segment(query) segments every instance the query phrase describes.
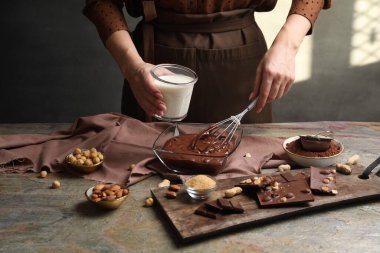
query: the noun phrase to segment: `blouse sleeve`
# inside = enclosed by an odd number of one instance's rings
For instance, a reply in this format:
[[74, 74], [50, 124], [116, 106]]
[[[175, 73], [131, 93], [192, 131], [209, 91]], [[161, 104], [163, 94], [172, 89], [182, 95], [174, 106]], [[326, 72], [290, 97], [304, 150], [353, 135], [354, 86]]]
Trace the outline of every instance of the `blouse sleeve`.
[[311, 25], [311, 27], [307, 34], [309, 35], [312, 34], [313, 29], [317, 18], [321, 10], [331, 8], [331, 4], [332, 0], [293, 0], [292, 5], [289, 12], [289, 15], [296, 14], [297, 14], [301, 15], [305, 17], [310, 21]]
[[96, 27], [100, 36], [100, 37], [104, 44], [111, 34], [115, 32], [120, 30], [124, 30], [128, 31], [128, 26], [122, 11], [124, 4], [123, 0], [86, 0], [86, 4], [82, 12]]

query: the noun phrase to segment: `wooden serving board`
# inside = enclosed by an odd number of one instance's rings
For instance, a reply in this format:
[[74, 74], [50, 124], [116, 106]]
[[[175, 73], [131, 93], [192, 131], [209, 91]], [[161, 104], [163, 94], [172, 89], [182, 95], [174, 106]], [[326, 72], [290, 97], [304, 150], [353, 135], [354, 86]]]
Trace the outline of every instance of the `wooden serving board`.
[[[345, 204], [376, 199], [380, 199], [380, 177], [373, 175], [367, 180], [358, 179], [358, 175], [363, 171], [363, 167], [354, 167], [352, 174], [348, 176], [337, 173], [337, 188], [339, 192], [337, 196], [321, 196], [315, 195], [315, 201], [299, 206], [294, 206], [270, 208], [260, 208], [256, 200], [256, 195], [253, 193], [242, 194], [234, 197], [233, 200], [239, 201], [245, 211], [243, 214], [235, 214], [223, 215], [215, 219], [208, 218], [194, 214], [194, 210], [206, 201], [197, 201], [192, 199], [183, 188], [181, 189], [175, 199], [169, 199], [165, 197], [167, 190], [166, 188], [161, 188], [151, 189], [152, 195], [174, 229], [178, 234], [182, 241], [189, 241], [204, 237], [208, 235], [224, 232], [243, 226], [260, 224], [284, 218], [319, 210], [325, 210], [332, 207], [340, 206]], [[234, 185], [247, 177], [241, 178], [227, 179], [218, 181], [218, 190], [213, 193], [207, 201], [211, 201], [224, 196], [224, 190], [233, 187]], [[295, 174], [304, 170], [296, 170]], [[305, 173], [310, 173], [306, 169]]]

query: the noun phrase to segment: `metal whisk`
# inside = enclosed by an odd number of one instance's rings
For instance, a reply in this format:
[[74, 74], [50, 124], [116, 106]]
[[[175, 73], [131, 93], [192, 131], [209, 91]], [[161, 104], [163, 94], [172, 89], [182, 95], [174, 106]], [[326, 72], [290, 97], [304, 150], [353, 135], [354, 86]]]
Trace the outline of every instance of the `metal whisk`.
[[208, 137], [212, 137], [212, 141], [209, 146], [207, 146], [204, 150], [200, 150], [202, 153], [207, 152], [211, 149], [216, 149], [220, 148], [229, 143], [232, 139], [234, 135], [240, 124], [241, 120], [247, 112], [253, 109], [257, 103], [258, 97], [257, 97], [240, 113], [236, 115], [230, 117], [212, 125], [198, 134], [193, 140], [191, 146], [193, 150], [197, 149], [197, 142], [202, 138], [206, 136]]

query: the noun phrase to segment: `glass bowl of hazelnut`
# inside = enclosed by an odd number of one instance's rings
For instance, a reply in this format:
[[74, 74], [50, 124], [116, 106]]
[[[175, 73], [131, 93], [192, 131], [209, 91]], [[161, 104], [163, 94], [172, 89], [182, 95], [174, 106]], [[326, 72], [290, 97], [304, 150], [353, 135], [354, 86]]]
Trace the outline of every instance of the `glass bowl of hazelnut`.
[[66, 156], [66, 160], [65, 158], [66, 163], [76, 171], [83, 173], [87, 173], [85, 174], [91, 173], [98, 169], [102, 164], [104, 161], [104, 155], [100, 152], [95, 149], [97, 148], [85, 149], [76, 148], [73, 152]]

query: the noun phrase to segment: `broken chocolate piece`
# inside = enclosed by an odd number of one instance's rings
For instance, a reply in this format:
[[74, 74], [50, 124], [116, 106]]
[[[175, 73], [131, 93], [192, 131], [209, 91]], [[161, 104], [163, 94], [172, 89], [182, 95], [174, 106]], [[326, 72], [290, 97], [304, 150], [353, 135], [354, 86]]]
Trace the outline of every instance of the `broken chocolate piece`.
[[262, 190], [256, 193], [261, 207], [282, 206], [294, 204], [305, 204], [303, 203], [314, 201], [314, 198], [305, 179], [304, 180], [300, 180], [282, 183], [279, 183], [279, 188], [272, 188], [272, 191], [264, 191]]
[[310, 172], [311, 176], [310, 179], [310, 187], [313, 192], [316, 193], [320, 194], [337, 195], [338, 193], [336, 185], [336, 174], [334, 174], [332, 170], [330, 170], [327, 168], [323, 168], [311, 167]]
[[274, 181], [274, 178], [270, 176], [261, 176], [259, 177], [255, 177], [250, 180], [245, 180], [234, 186], [239, 187], [240, 187], [243, 189], [261, 189], [271, 185]]
[[194, 213], [202, 216], [214, 219], [218, 218], [217, 217], [217, 213], [209, 210], [210, 209], [207, 209], [205, 205], [202, 205], [200, 206], [196, 209]]
[[219, 205], [220, 205], [224, 212], [231, 213], [243, 213], [244, 211], [243, 207], [241, 206], [239, 202], [234, 201], [221, 198], [220, 198], [217, 200]]
[[204, 203], [205, 207], [209, 210], [215, 212], [220, 212], [224, 209], [222, 207], [218, 205], [218, 201], [217, 200], [213, 200], [215, 201], [212, 201]]

